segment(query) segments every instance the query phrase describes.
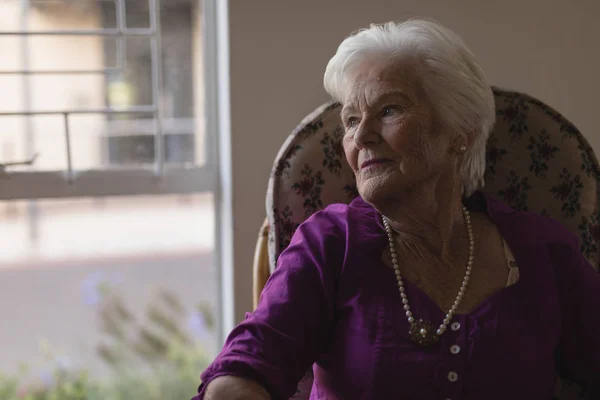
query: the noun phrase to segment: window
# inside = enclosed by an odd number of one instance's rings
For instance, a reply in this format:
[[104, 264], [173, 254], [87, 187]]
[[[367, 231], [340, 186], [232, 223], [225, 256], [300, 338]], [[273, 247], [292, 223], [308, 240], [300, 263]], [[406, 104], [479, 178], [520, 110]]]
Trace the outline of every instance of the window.
[[0, 2], [0, 122], [0, 309], [4, 321], [0, 334], [3, 350], [0, 360], [0, 398], [12, 400], [28, 394], [69, 399], [108, 398], [178, 399], [191, 397], [201, 371], [217, 350], [220, 281], [215, 236], [218, 224], [218, 175], [215, 132], [208, 132], [205, 115], [204, 50], [206, 17], [198, 0], [7, 0]]

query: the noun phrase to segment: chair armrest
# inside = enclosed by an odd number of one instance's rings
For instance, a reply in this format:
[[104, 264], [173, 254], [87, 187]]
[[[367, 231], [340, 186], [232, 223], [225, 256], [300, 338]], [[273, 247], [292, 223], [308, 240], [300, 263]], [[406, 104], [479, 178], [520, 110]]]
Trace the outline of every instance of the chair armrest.
[[268, 242], [269, 226], [268, 219], [265, 220], [260, 229], [255, 250], [253, 269], [253, 300], [254, 308], [256, 308], [262, 291], [270, 275], [268, 248]]

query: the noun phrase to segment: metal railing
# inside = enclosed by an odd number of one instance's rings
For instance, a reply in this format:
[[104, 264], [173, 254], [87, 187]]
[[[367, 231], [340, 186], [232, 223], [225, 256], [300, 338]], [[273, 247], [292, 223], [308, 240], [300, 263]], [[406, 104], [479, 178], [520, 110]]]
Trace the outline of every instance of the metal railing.
[[[114, 0], [116, 20], [116, 28], [111, 28], [84, 30], [57, 30], [33, 31], [28, 29], [28, 21], [31, 5], [29, 0], [21, 0], [20, 27], [18, 31], [0, 31], [0, 36], [15, 36], [21, 38], [21, 69], [0, 71], [0, 75], [21, 75], [23, 85], [23, 109], [19, 111], [0, 112], [0, 117], [56, 115], [62, 115], [64, 122], [64, 137], [66, 149], [66, 176], [70, 185], [75, 183], [72, 159], [70, 116], [80, 114], [110, 115], [115, 114], [147, 114], [152, 116], [154, 127], [155, 164], [154, 172], [157, 177], [162, 177], [164, 172], [163, 112], [160, 106], [163, 95], [162, 74], [160, 0], [149, 0], [149, 8], [150, 28], [127, 28], [125, 21], [126, 9], [125, 0]], [[30, 76], [35, 75], [66, 75], [99, 74], [103, 75], [122, 72], [125, 66], [126, 40], [129, 36], [147, 37], [150, 41], [150, 48], [152, 104], [123, 107], [112, 107], [81, 109], [74, 108], [54, 110], [43, 110], [31, 111], [31, 89]], [[114, 66], [97, 69], [71, 70], [33, 70], [29, 68], [29, 40], [30, 36], [91, 36], [112, 37], [116, 38], [116, 61]], [[34, 152], [34, 136], [30, 118], [26, 118], [25, 135], [25, 153], [23, 157], [28, 161]], [[24, 162], [15, 161], [2, 164], [6, 166], [27, 164]]]

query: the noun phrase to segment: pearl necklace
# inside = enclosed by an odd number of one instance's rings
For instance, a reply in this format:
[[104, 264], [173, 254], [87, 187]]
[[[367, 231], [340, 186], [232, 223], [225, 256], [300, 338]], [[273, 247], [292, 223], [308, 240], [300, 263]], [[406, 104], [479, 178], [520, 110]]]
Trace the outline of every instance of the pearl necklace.
[[410, 325], [409, 334], [410, 338], [416, 343], [423, 346], [428, 346], [437, 342], [439, 338], [446, 330], [464, 296], [470, 278], [474, 257], [474, 239], [469, 211], [463, 206], [463, 214], [466, 225], [469, 243], [469, 255], [466, 267], [466, 272], [459, 291], [454, 303], [446, 315], [443, 321], [435, 332], [433, 324], [429, 321], [419, 320], [415, 319], [411, 310], [406, 293], [403, 280], [400, 272], [394, 239], [391, 227], [386, 217], [382, 215], [382, 220], [388, 236], [390, 251], [399, 291], [407, 318]]

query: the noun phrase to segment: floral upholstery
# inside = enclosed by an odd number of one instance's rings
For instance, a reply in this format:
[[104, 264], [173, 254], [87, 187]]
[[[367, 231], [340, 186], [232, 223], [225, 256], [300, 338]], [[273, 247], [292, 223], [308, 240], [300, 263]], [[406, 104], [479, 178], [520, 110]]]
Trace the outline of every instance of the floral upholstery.
[[[598, 205], [600, 169], [593, 150], [577, 129], [557, 112], [540, 101], [521, 93], [494, 88], [497, 122], [487, 144], [486, 186], [483, 190], [494, 195], [517, 210], [532, 211], [554, 218], [580, 237], [581, 251], [597, 270], [600, 262], [599, 250], [600, 226]], [[269, 254], [271, 271], [275, 266], [278, 255], [285, 249], [298, 225], [315, 212], [332, 203], [349, 203], [357, 194], [353, 173], [345, 160], [342, 147], [343, 129], [339, 115], [341, 105], [328, 102], [306, 117], [287, 139], [276, 158], [269, 182], [267, 197], [267, 215], [270, 227], [269, 238]], [[584, 392], [574, 384], [559, 379], [556, 390], [556, 400], [578, 400], [586, 398]], [[310, 371], [300, 384], [296, 399], [308, 398], [312, 382]]]

